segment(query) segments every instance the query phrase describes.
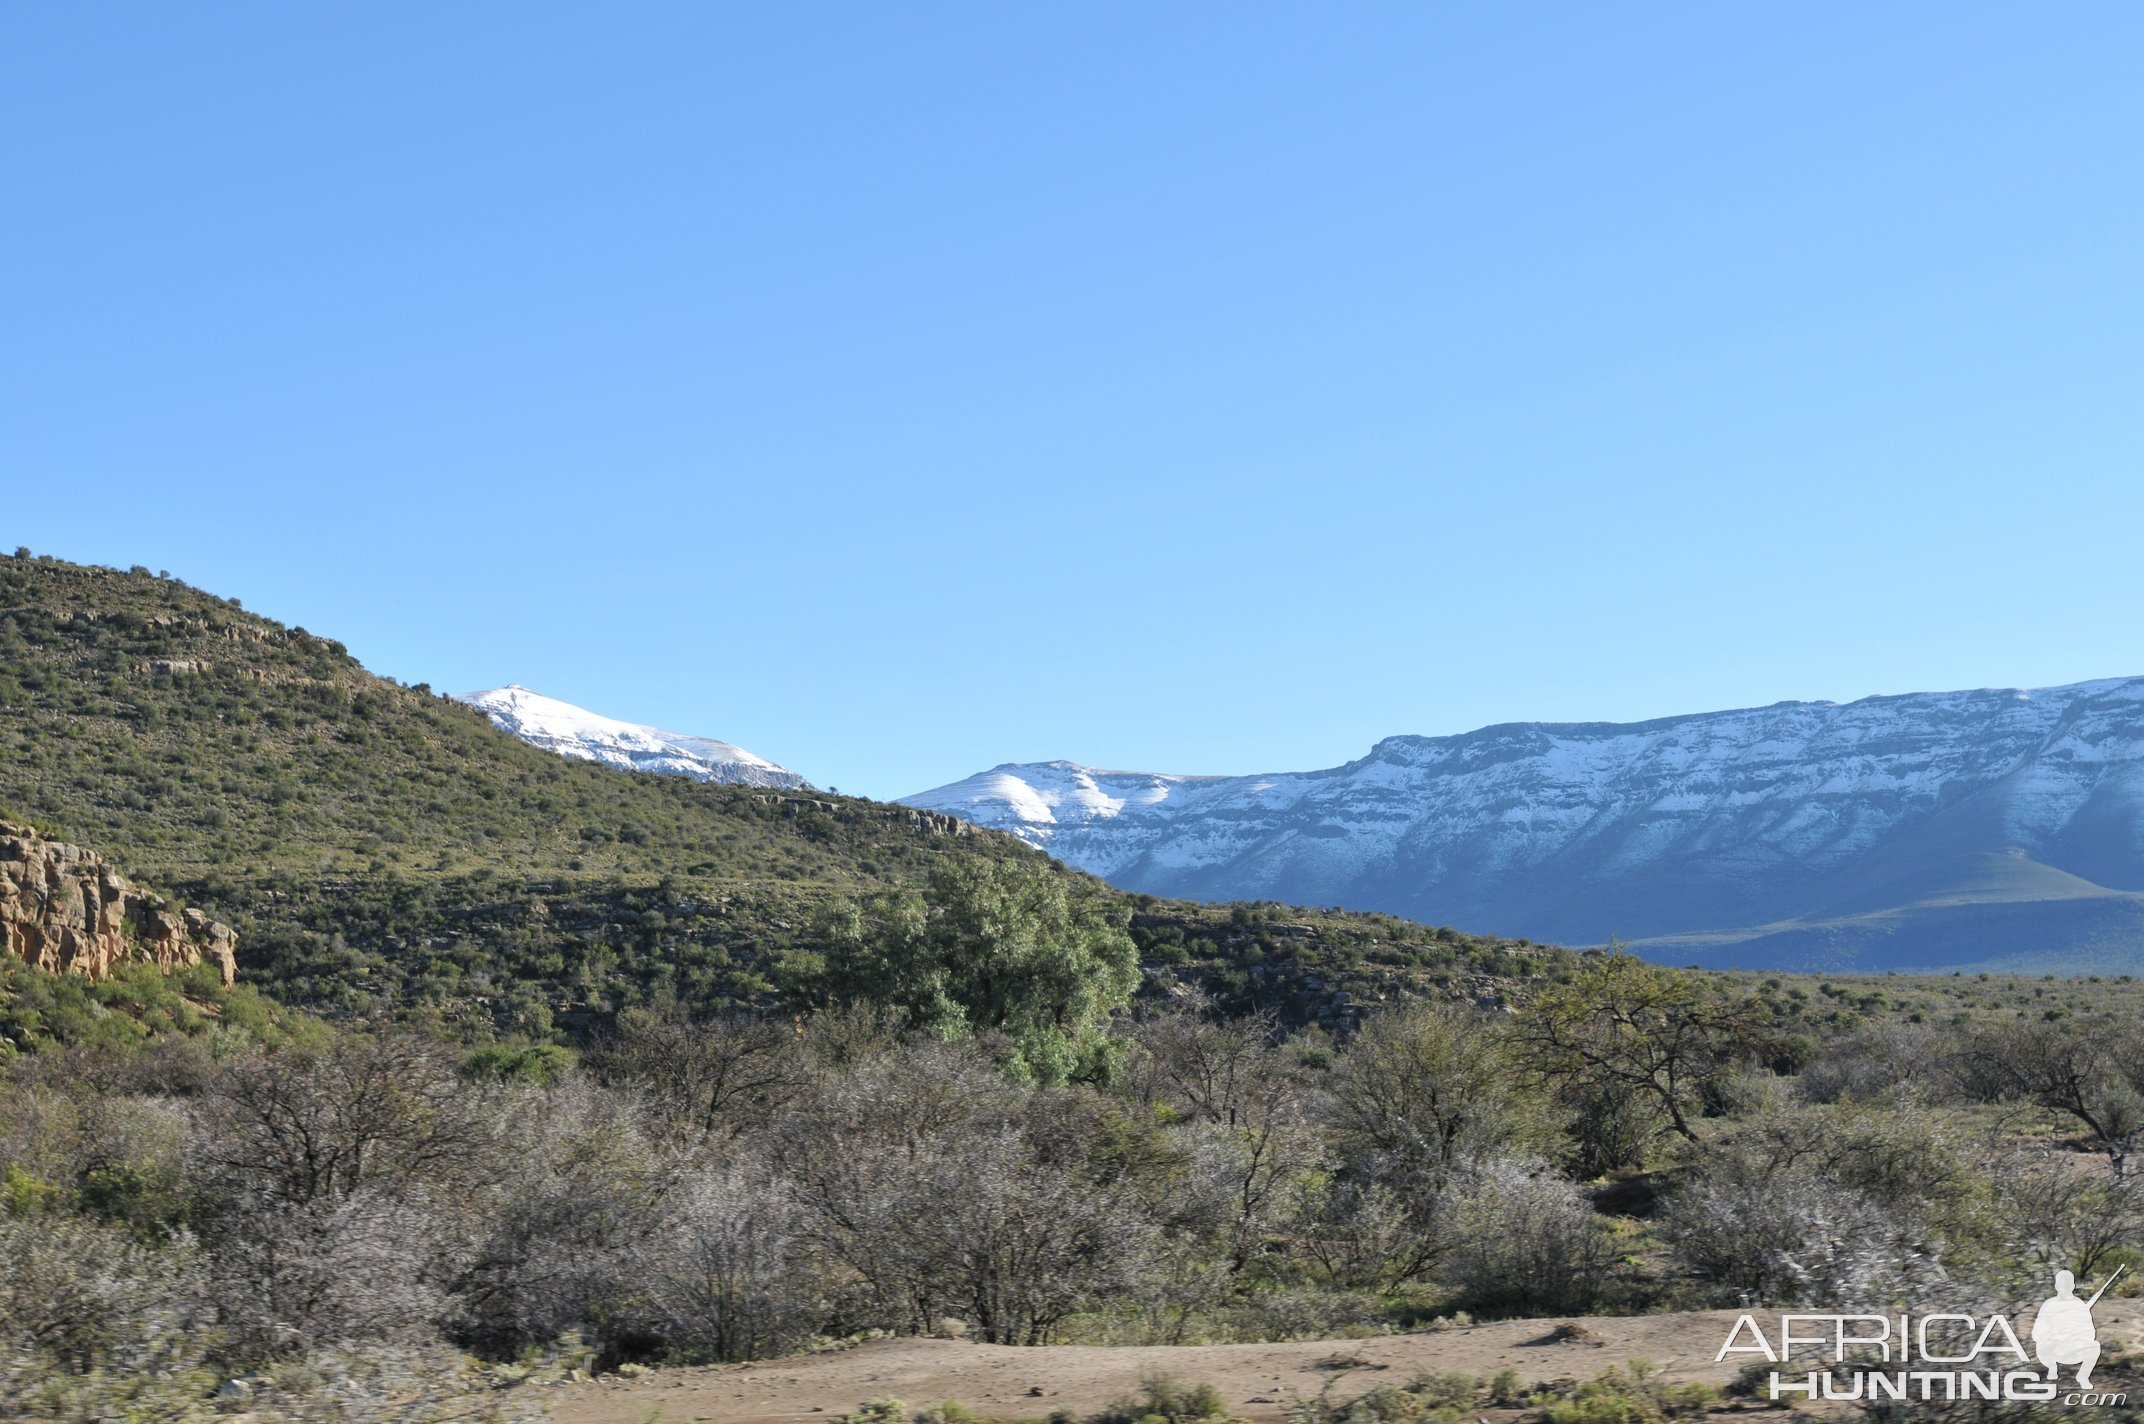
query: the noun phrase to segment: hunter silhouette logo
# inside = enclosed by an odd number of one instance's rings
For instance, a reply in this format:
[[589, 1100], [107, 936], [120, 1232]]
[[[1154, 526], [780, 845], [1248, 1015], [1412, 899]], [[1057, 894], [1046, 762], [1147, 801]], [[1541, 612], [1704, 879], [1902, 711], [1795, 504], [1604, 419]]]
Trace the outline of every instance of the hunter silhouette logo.
[[[2095, 1392], [2091, 1376], [2102, 1354], [2092, 1310], [2127, 1268], [2121, 1265], [2088, 1299], [2079, 1299], [2072, 1271], [2055, 1272], [2055, 1294], [2042, 1303], [2032, 1321], [2029, 1352], [2006, 1314], [1943, 1312], [1913, 1315], [1791, 1313], [1780, 1316], [1774, 1336], [1751, 1313], [1739, 1316], [1715, 1359], [1752, 1353], [1779, 1367], [1769, 1371], [1769, 1397], [1775, 1401], [1795, 1395], [1813, 1401], [2013, 1401], [2095, 1406], [2126, 1403], [2124, 1395]], [[1830, 1365], [1796, 1373], [1793, 1362], [1813, 1356]], [[2065, 1367], [2075, 1370], [2075, 1387], [2065, 1394], [2058, 1382]]]
[[2075, 1365], [2078, 1389], [2091, 1390], [2091, 1373], [2102, 1352], [2091, 1310], [2126, 1268], [2125, 1264], [2116, 1269], [2087, 1302], [2075, 1296], [2073, 1272], [2059, 1269], [2054, 1276], [2056, 1293], [2041, 1305], [2031, 1332], [2036, 1358], [2046, 1369], [2050, 1382], [2058, 1378], [2061, 1365]]

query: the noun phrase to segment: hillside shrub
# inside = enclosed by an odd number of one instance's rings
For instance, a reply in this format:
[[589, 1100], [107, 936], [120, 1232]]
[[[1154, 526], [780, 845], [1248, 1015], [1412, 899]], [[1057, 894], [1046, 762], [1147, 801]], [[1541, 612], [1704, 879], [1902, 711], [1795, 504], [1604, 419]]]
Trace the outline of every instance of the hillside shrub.
[[1471, 1311], [1522, 1314], [1583, 1312], [1598, 1304], [1606, 1291], [1617, 1252], [1605, 1225], [1583, 1193], [1540, 1159], [1493, 1158], [1472, 1168], [1459, 1186], [1452, 1205], [1453, 1225], [1443, 1276], [1458, 1289]]

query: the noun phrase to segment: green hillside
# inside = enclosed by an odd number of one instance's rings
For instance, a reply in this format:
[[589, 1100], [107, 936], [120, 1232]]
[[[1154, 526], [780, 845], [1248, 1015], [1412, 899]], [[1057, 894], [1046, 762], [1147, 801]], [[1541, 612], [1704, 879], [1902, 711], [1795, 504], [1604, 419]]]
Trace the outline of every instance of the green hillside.
[[339, 643], [244, 612], [239, 605], [140, 570], [129, 573], [17, 557], [0, 563], [0, 801], [111, 850], [143, 875], [195, 880], [238, 865], [303, 875], [466, 875], [507, 868], [542, 876], [672, 872], [742, 887], [877, 880], [900, 875], [957, 833], [970, 854], [1022, 854], [1016, 843], [901, 807], [660, 778], [625, 776], [526, 746], [455, 701], [370, 675]]
[[[19, 555], [0, 559], [0, 808], [109, 855], [130, 873], [223, 917], [241, 931], [241, 976], [287, 1001], [352, 1014], [421, 1012], [472, 1032], [555, 1032], [664, 991], [694, 1004], [775, 1002], [787, 988], [782, 967], [826, 899], [919, 880], [941, 857], [1019, 858], [1055, 867], [1020, 841], [932, 813], [824, 793], [779, 792], [640, 775], [561, 758], [517, 741], [459, 702], [371, 675], [340, 644], [143, 569], [123, 572]], [[1199, 980], [1229, 1003], [1272, 1005], [1299, 1019], [1344, 1012], [1349, 1003], [1417, 989], [1481, 998], [1543, 974], [1561, 952], [1467, 936], [1385, 917], [1178, 903], [1121, 895], [1081, 875], [1090, 891], [1116, 898], [1155, 974]]]

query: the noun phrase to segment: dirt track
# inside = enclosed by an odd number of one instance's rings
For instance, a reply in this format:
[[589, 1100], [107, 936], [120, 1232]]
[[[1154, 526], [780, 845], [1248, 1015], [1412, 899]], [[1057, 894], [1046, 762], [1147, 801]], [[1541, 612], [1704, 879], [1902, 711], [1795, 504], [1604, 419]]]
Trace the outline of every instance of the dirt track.
[[[850, 1411], [866, 1399], [891, 1395], [914, 1405], [956, 1399], [985, 1415], [1037, 1419], [1059, 1408], [1091, 1412], [1135, 1391], [1144, 1377], [1158, 1373], [1215, 1385], [1245, 1418], [1265, 1424], [1283, 1420], [1288, 1406], [1331, 1386], [1333, 1399], [1346, 1400], [1385, 1383], [1405, 1383], [1419, 1371], [1462, 1372], [1485, 1378], [1508, 1366], [1526, 1382], [1589, 1378], [1635, 1358], [1650, 1360], [1672, 1379], [1730, 1380], [1740, 1361], [1712, 1362], [1737, 1312], [1581, 1319], [1591, 1341], [1544, 1343], [1561, 1319], [1499, 1322], [1451, 1330], [1364, 1340], [1186, 1347], [1001, 1347], [940, 1340], [896, 1339], [820, 1354], [737, 1366], [668, 1370], [629, 1380], [609, 1378], [563, 1390], [553, 1411], [557, 1424], [645, 1424], [657, 1410], [662, 1424], [792, 1424]], [[2101, 1306], [2101, 1340], [2135, 1347], [2144, 1328], [2144, 1301], [2124, 1300]]]
[[1490, 1376], [1508, 1365], [1526, 1381], [1588, 1377], [1635, 1358], [1649, 1359], [1673, 1377], [1727, 1380], [1735, 1369], [1711, 1362], [1735, 1312], [1587, 1319], [1580, 1322], [1596, 1339], [1582, 1343], [1541, 1343], [1560, 1320], [1515, 1321], [1369, 1340], [1182, 1347], [1001, 1347], [940, 1340], [898, 1339], [809, 1356], [730, 1367], [669, 1370], [632, 1380], [606, 1379], [564, 1391], [553, 1413], [559, 1424], [642, 1424], [659, 1408], [663, 1424], [791, 1424], [851, 1410], [868, 1398], [890, 1395], [918, 1405], [954, 1398], [986, 1415], [1040, 1418], [1061, 1407], [1085, 1414], [1135, 1391], [1144, 1377], [1163, 1372], [1187, 1383], [1210, 1382], [1250, 1421], [1282, 1421], [1289, 1405], [1331, 1387], [1333, 1399], [1348, 1399], [1385, 1383], [1404, 1383], [1421, 1370]]

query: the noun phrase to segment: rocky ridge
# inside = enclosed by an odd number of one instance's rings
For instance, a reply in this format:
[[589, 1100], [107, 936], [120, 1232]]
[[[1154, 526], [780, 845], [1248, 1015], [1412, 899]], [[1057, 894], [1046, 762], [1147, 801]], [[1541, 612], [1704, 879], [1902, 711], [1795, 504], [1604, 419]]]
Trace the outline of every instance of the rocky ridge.
[[235, 981], [235, 932], [196, 909], [177, 909], [162, 897], [132, 884], [98, 854], [74, 845], [50, 841], [28, 827], [0, 821], [0, 945], [9, 954], [46, 971], [103, 979], [120, 963], [146, 960], [166, 972], [207, 962], [216, 964], [226, 987]]

